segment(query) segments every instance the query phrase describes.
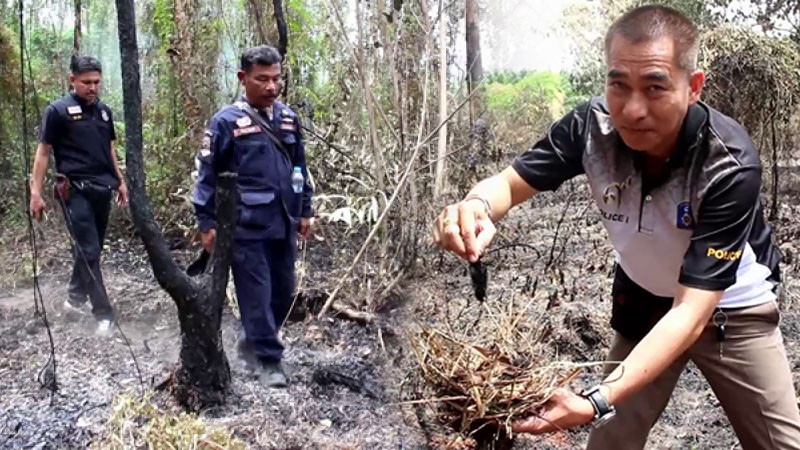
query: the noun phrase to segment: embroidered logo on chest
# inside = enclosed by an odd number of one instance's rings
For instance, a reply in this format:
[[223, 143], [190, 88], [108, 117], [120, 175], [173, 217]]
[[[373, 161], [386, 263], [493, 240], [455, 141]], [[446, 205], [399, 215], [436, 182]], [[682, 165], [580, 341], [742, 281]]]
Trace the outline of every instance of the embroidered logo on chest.
[[233, 132], [234, 137], [236, 137], [257, 133], [261, 131], [259, 126], [255, 125], [247, 127], [234, 129]]
[[611, 203], [615, 203], [618, 208], [621, 203], [621, 196], [624, 190], [631, 186], [633, 181], [632, 175], [630, 176], [623, 182], [615, 182], [610, 184], [604, 189], [603, 194], [603, 203], [607, 205]]
[[690, 229], [694, 227], [694, 223], [691, 208], [690, 202], [682, 202], [677, 205], [677, 228], [682, 229]]
[[249, 126], [253, 123], [249, 116], [244, 116], [236, 120], [236, 123], [239, 128], [244, 128]]

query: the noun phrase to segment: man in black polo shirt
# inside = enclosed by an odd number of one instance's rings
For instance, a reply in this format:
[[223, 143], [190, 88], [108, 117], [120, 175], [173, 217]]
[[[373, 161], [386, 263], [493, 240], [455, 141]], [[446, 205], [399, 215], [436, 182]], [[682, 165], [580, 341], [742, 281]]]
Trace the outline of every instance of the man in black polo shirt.
[[113, 192], [117, 191], [116, 201], [119, 206], [127, 206], [128, 194], [124, 178], [118, 166], [113, 143], [115, 136], [112, 113], [108, 106], [98, 100], [98, 94], [102, 78], [102, 70], [99, 61], [91, 56], [73, 57], [70, 78], [73, 92], [51, 103], [45, 110], [40, 131], [40, 142], [36, 150], [31, 187], [30, 212], [36, 220], [41, 220], [45, 205], [42, 195], [43, 184], [51, 152], [55, 156], [57, 179], [65, 180], [69, 184], [60, 183], [63, 189], [56, 189], [56, 200], [62, 206], [69, 231], [74, 241], [73, 252], [74, 265], [69, 287], [69, 297], [64, 304], [65, 310], [81, 312], [88, 299], [91, 300], [92, 312], [98, 323], [96, 332], [101, 335], [111, 333], [114, 317], [100, 271], [100, 261]]
[[800, 418], [791, 373], [778, 324], [779, 253], [772, 243], [770, 228], [765, 224], [759, 197], [761, 174], [759, 155], [745, 130], [737, 122], [699, 101], [705, 74], [697, 69], [698, 29], [677, 10], [661, 6], [643, 6], [627, 12], [612, 25], [606, 36], [607, 79], [605, 96], [591, 99], [552, 125], [547, 135], [500, 174], [478, 183], [462, 202], [444, 208], [433, 229], [437, 244], [475, 262], [494, 236], [494, 222], [501, 219], [509, 209], [541, 191], [553, 190], [569, 178], [585, 173], [601, 219], [614, 247], [617, 266], [612, 291], [612, 327], [615, 331], [604, 381], [578, 395], [565, 389], [557, 390], [537, 415], [513, 424], [516, 432], [545, 433], [593, 422], [588, 449], [642, 450], [650, 430], [662, 412], [685, 365], [692, 360], [710, 384], [744, 449], [800, 449]]

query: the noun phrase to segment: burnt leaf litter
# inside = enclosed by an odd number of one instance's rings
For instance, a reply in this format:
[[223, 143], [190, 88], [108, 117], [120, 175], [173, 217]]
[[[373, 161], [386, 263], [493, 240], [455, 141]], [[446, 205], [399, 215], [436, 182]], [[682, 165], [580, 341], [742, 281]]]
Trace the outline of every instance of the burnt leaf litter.
[[[367, 448], [372, 449], [477, 448], [475, 437], [463, 437], [437, 419], [437, 401], [422, 379], [408, 338], [416, 323], [442, 327], [481, 327], [491, 319], [485, 307], [500, 308], [527, 295], [539, 296], [552, 307], [546, 310], [539, 334], [552, 339], [560, 356], [575, 362], [602, 361], [610, 341], [608, 296], [613, 265], [611, 249], [594, 210], [582, 215], [584, 199], [572, 204], [556, 246], [562, 245], [564, 236], [571, 236], [565, 249], [557, 248], [557, 269], [544, 269], [541, 254], [547, 254], [553, 242], [552, 224], [562, 215], [562, 202], [550, 195], [513, 211], [500, 227], [494, 246], [503, 248], [464, 270], [465, 263], [450, 255], [438, 259], [401, 286], [405, 300], [380, 314], [378, 322], [364, 325], [339, 318], [312, 320], [309, 314], [294, 315], [281, 334], [287, 348], [285, 364], [291, 385], [282, 391], [262, 388], [237, 361], [234, 342], [240, 325], [228, 309], [223, 318], [223, 340], [232, 371], [232, 391], [224, 406], [202, 412], [199, 417], [208, 424], [225, 427], [250, 448]], [[141, 385], [126, 345], [117, 333], [106, 340], [93, 336], [91, 317], [67, 317], [62, 310], [70, 268], [63, 245], [52, 241], [46, 244], [55, 248], [40, 279], [56, 347], [58, 391], [53, 398], [36, 380], [50, 352], [45, 329], [34, 315], [31, 290], [23, 285], [0, 285], [0, 448], [60, 449], [102, 447], [115, 400], [121, 395], [141, 395]], [[137, 357], [145, 390], [151, 391], [166, 379], [177, 361], [180, 338], [174, 304], [155, 284], [141, 248], [133, 238], [111, 241], [103, 263], [104, 276], [121, 324]], [[651, 433], [649, 444], [655, 448], [730, 448], [738, 443], [715, 397], [697, 369], [689, 365], [669, 405]], [[800, 315], [797, 308], [800, 301], [800, 225], [790, 219], [800, 214], [799, 206], [785, 205], [776, 228], [776, 241], [784, 256], [785, 292], [781, 324], [794, 373], [800, 371]], [[586, 446], [586, 428], [544, 437], [517, 436], [504, 448], [527, 449], [568, 449]], [[166, 392], [154, 391], [151, 400], [161, 411], [177, 416], [181, 412]], [[586, 370], [571, 384], [576, 390], [599, 380], [600, 368]], [[23, 248], [6, 248], [0, 256], [4, 264], [16, 264]], [[187, 267], [197, 255], [197, 249], [177, 250]]]

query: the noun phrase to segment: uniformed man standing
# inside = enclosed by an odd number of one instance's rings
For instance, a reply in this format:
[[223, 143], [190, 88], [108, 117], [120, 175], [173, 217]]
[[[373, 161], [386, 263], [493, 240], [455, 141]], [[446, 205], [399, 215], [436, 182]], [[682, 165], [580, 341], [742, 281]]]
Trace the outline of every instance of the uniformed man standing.
[[119, 168], [114, 148], [115, 133], [111, 109], [97, 98], [102, 79], [102, 69], [98, 60], [90, 56], [73, 57], [69, 79], [73, 92], [51, 103], [45, 110], [40, 131], [40, 141], [35, 154], [31, 186], [30, 213], [39, 221], [46, 206], [41, 193], [50, 155], [54, 152], [56, 167], [56, 200], [63, 209], [68, 229], [72, 237], [74, 265], [68, 291], [70, 296], [63, 305], [67, 311], [82, 312], [89, 298], [99, 334], [111, 333], [114, 318], [113, 311], [106, 292], [100, 268], [100, 260], [110, 209], [111, 199], [115, 189], [117, 205], [127, 206], [128, 194], [124, 178]]
[[494, 225], [509, 209], [541, 191], [553, 190], [566, 180], [585, 173], [600, 216], [614, 247], [617, 264], [613, 286], [611, 327], [616, 330], [604, 381], [578, 395], [565, 389], [557, 390], [537, 414], [512, 426], [516, 432], [545, 433], [593, 422], [588, 449], [640, 450], [645, 446], [650, 429], [662, 413], [685, 366], [690, 359], [708, 380], [744, 449], [800, 449], [800, 417], [791, 372], [778, 323], [779, 254], [773, 243], [760, 203], [761, 169], [758, 151], [742, 126], [699, 100], [705, 76], [697, 67], [699, 32], [690, 20], [672, 8], [651, 5], [633, 9], [614, 22], [606, 36], [606, 96], [593, 98], [554, 123], [547, 134], [501, 173], [477, 184], [462, 202], [446, 207], [435, 223], [434, 233], [437, 244], [475, 262], [495, 235]]
[[312, 188], [308, 180], [304, 148], [297, 115], [287, 106], [275, 100], [281, 92], [281, 58], [277, 50], [269, 46], [260, 46], [243, 51], [238, 77], [244, 88], [244, 95], [241, 100], [218, 111], [209, 122], [197, 160], [198, 174], [193, 200], [204, 249], [211, 251], [215, 237], [215, 174], [226, 171], [238, 172], [238, 215], [234, 237], [232, 268], [243, 328], [237, 346], [240, 357], [258, 374], [260, 382], [271, 387], [286, 387], [287, 380], [281, 364], [284, 348], [278, 337], [278, 331], [289, 311], [294, 288], [294, 267], [297, 234], [304, 239], [308, 237], [313, 219], [311, 204]]

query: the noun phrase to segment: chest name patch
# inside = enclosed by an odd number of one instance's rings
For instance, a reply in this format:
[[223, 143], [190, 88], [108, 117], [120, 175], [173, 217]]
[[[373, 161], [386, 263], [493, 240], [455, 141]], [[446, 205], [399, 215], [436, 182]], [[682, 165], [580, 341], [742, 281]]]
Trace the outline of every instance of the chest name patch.
[[612, 213], [600, 209], [600, 213], [602, 218], [607, 221], [622, 223], [629, 223], [629, 218], [626, 214]]
[[73, 115], [77, 115], [82, 113], [82, 109], [80, 105], [75, 105], [73, 106], [68, 106], [67, 109], [68, 114]]
[[234, 137], [237, 137], [245, 135], [257, 133], [261, 131], [259, 126], [257, 125], [247, 127], [234, 129], [233, 132]]

